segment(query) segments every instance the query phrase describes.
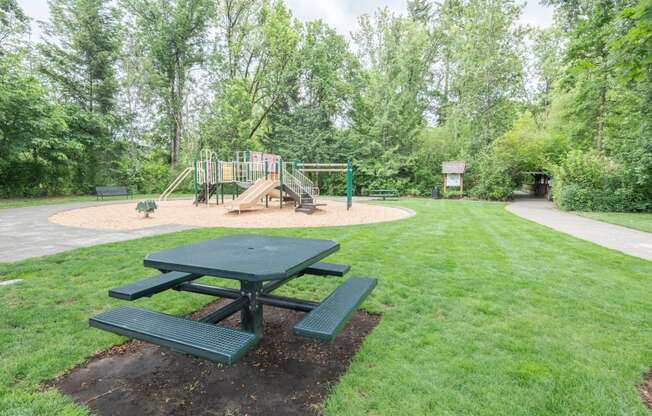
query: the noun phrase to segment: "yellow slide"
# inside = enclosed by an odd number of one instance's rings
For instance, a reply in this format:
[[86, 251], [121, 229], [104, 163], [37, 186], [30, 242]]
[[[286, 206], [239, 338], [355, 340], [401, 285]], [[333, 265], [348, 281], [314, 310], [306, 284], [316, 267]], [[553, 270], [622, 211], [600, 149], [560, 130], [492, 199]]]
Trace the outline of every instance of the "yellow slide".
[[236, 210], [241, 211], [255, 208], [259, 201], [267, 194], [275, 188], [280, 186], [280, 182], [275, 179], [259, 179], [233, 201], [226, 203], [226, 208], [229, 210]]

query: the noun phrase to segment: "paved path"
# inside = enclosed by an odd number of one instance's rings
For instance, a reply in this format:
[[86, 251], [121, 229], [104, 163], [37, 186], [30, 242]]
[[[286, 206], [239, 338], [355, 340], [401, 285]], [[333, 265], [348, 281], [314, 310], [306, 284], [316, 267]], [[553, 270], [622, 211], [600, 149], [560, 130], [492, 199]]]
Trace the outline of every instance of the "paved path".
[[652, 233], [648, 233], [583, 217], [578, 215], [554, 209], [551, 202], [538, 199], [524, 199], [513, 203], [507, 206], [507, 210], [517, 215], [549, 227], [561, 232], [634, 256], [652, 261]]
[[[190, 226], [170, 225], [131, 231], [94, 230], [68, 227], [49, 222], [48, 217], [60, 211], [103, 204], [115, 204], [116, 200], [115, 201], [95, 202], [48, 205], [20, 208], [0, 209], [0, 262], [10, 262], [40, 256], [52, 254], [77, 248], [91, 246], [104, 243], [134, 239], [154, 235], [179, 231], [194, 228]], [[134, 201], [129, 202], [135, 205]]]
[[[83, 247], [112, 242], [129, 240], [149, 236], [191, 229], [196, 227], [185, 225], [166, 225], [137, 230], [94, 230], [82, 228], [69, 227], [49, 222], [48, 218], [52, 215], [62, 211], [105, 204], [128, 203], [135, 205], [134, 201], [114, 201], [57, 204], [19, 208], [0, 209], [0, 262], [11, 262], [29, 258], [47, 255]], [[369, 199], [362, 197], [355, 197], [354, 202], [364, 201]], [[338, 200], [337, 196], [324, 198]], [[345, 202], [346, 198], [338, 198]]]

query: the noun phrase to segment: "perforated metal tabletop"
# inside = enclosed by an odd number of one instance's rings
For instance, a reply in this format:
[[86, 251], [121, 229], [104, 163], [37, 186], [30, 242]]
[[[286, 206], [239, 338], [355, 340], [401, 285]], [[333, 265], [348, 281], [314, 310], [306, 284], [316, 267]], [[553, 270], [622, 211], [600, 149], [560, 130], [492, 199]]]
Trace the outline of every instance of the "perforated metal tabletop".
[[263, 236], [255, 235], [237, 235], [224, 237], [149, 254], [145, 257], [144, 266], [166, 271], [175, 271], [255, 282], [283, 279], [290, 277], [339, 250], [339, 243], [329, 240]]

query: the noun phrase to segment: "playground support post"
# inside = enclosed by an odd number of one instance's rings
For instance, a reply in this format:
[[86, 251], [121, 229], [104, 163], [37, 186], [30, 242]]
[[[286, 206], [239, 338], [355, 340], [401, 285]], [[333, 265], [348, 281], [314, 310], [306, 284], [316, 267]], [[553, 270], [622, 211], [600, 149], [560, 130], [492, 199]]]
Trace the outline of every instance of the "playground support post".
[[279, 197], [280, 203], [280, 207], [282, 210], [283, 204], [283, 163], [282, 158], [279, 158], [278, 162], [279, 166], [279, 174], [280, 184], [279, 188], [280, 192], [279, 194], [280, 198]]
[[198, 178], [199, 180], [198, 174], [198, 170], [197, 166], [198, 162], [196, 159], [194, 162], [194, 181], [195, 201], [195, 205], [199, 204], [198, 203]]
[[210, 193], [209, 192], [210, 187], [209, 182], [210, 184], [209, 177], [209, 161], [207, 160], [205, 161], [204, 162], [204, 169], [205, 185], [205, 193], [204, 197], [206, 206], [210, 205], [209, 204]]
[[351, 209], [352, 203], [352, 188], [353, 184], [352, 165], [352, 161], [348, 159], [347, 164], [347, 210]]
[[220, 203], [220, 192], [218, 187], [220, 182], [220, 172], [221, 172], [220, 168], [220, 164], [219, 159], [215, 164], [215, 202], [218, 206]]
[[[264, 168], [265, 180], [268, 180], [268, 164], [267, 160], [264, 160]], [[268, 208], [269, 196], [267, 193], [265, 196], [265, 207]]]

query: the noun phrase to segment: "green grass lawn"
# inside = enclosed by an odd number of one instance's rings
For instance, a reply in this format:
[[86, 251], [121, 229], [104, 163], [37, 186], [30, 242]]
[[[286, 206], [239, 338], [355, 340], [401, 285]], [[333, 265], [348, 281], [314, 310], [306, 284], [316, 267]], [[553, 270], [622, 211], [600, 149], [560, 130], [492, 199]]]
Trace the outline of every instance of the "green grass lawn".
[[[385, 224], [333, 228], [265, 230], [267, 234], [336, 239], [343, 248], [329, 260], [353, 264], [351, 275], [379, 276], [379, 285], [363, 306], [385, 316], [367, 339], [348, 370], [325, 403], [326, 415], [649, 415], [635, 388], [652, 364], [652, 263], [625, 255], [561, 234], [506, 212], [502, 204], [462, 201], [411, 200], [394, 202], [416, 210], [416, 217]], [[11, 264], [0, 264], [0, 279], [25, 279], [22, 284], [0, 288], [0, 415], [58, 414], [69, 415], [85, 414], [84, 410], [56, 391], [41, 391], [38, 383], [61, 374], [93, 353], [125, 339], [87, 326], [87, 317], [125, 302], [107, 297], [107, 289], [154, 273], [141, 267], [143, 256], [149, 252], [215, 237], [254, 230], [201, 229], [132, 241], [104, 245]], [[172, 291], [134, 302], [139, 306], [185, 315], [211, 300], [206, 296]], [[287, 295], [319, 299], [333, 289], [342, 279], [302, 277], [279, 290]]]
[[608, 212], [578, 212], [580, 215], [605, 222], [623, 226], [647, 232], [652, 232], [652, 213], [630, 213]]
[[[79, 202], [94, 202], [98, 200], [95, 195], [79, 195], [77, 196], [43, 197], [31, 198], [22, 198], [0, 199], [0, 209], [7, 208], [16, 208], [41, 205], [48, 205]], [[132, 199], [136, 201], [144, 199], [157, 199], [160, 194], [134, 194]], [[122, 196], [115, 197], [105, 197], [103, 201], [113, 201], [120, 202], [126, 200], [126, 197]], [[188, 194], [173, 194], [170, 198], [185, 197], [191, 197], [194, 195]]]

